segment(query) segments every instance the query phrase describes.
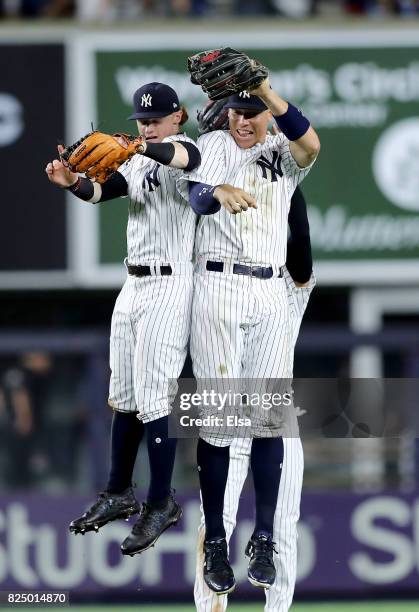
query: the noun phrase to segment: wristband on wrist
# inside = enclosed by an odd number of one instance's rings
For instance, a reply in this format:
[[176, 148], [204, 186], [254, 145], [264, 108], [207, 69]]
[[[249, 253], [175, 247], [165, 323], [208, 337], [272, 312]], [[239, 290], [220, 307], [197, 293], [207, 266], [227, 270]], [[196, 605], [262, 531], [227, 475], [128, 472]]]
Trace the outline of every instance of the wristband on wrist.
[[288, 139], [288, 140], [293, 141], [297, 140], [303, 136], [308, 130], [310, 126], [308, 119], [301, 113], [302, 112], [290, 103], [288, 103], [288, 108], [285, 114], [278, 116], [274, 116], [276, 123], [279, 128]]
[[189, 201], [190, 205], [196, 214], [201, 215], [210, 215], [218, 212], [221, 208], [220, 203], [214, 198], [213, 194], [217, 186], [211, 186], [206, 184], [189, 181]]
[[[89, 179], [81, 177], [78, 177], [77, 181], [72, 185], [68, 186], [66, 189], [73, 193], [77, 197], [85, 201], [90, 201], [95, 195], [95, 188], [93, 183]], [[99, 200], [95, 198], [95, 202]]]
[[64, 188], [74, 193], [79, 189], [81, 182], [81, 177], [78, 177], [78, 178], [75, 183]]

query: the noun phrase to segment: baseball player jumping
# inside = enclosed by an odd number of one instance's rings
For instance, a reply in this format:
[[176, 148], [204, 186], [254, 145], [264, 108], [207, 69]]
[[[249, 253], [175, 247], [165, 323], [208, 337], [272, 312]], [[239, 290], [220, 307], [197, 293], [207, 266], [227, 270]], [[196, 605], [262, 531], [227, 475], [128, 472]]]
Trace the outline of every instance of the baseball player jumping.
[[[189, 174], [191, 203], [196, 210], [220, 213], [201, 217], [196, 236], [197, 269], [195, 273], [191, 336], [191, 352], [195, 375], [198, 379], [235, 378], [279, 379], [290, 377], [290, 313], [283, 267], [286, 262], [288, 215], [291, 197], [298, 183], [305, 177], [317, 156], [320, 146], [318, 137], [306, 118], [293, 106], [275, 94], [266, 78], [259, 86], [232, 96], [228, 100], [230, 132], [216, 131], [200, 137], [198, 144], [202, 158], [200, 167]], [[208, 587], [217, 594], [229, 593], [235, 586], [234, 575], [228, 560], [226, 534], [223, 518], [224, 499], [229, 467], [231, 437], [214, 433], [199, 438], [197, 455], [205, 525], [204, 560], [203, 577]], [[277, 437], [253, 437], [250, 459], [256, 496], [256, 524], [246, 550], [250, 558], [248, 576], [253, 585], [268, 588], [275, 582], [273, 527], [284, 455], [284, 441]], [[220, 196], [218, 186], [227, 183], [250, 193], [254, 201], [246, 214], [233, 216], [228, 211], [249, 208], [249, 203], [238, 200], [233, 204]], [[272, 115], [282, 133], [275, 136], [267, 135], [267, 128]]]
[[[265, 612], [288, 612], [292, 602], [295, 587], [297, 568], [297, 524], [299, 519], [304, 465], [303, 449], [300, 438], [297, 435], [283, 438], [284, 454], [278, 498], [274, 521], [274, 537], [278, 551], [273, 557], [276, 570], [275, 582], [269, 589], [265, 589], [266, 599]], [[306, 203], [301, 190], [298, 186], [292, 196], [288, 221], [290, 232], [288, 239], [286, 265], [283, 270], [288, 295], [291, 344], [289, 356], [291, 371], [293, 368], [294, 348], [303, 316], [315, 282], [312, 270], [312, 259], [310, 235]], [[248, 473], [252, 441], [248, 438], [235, 438], [230, 445], [230, 462], [225, 494], [223, 519], [228, 543], [236, 524], [236, 516], [241, 492]], [[194, 596], [197, 612], [222, 612], [227, 609], [227, 595], [218, 595], [208, 588], [203, 577], [203, 545], [205, 538], [205, 518], [202, 512], [198, 541], [196, 574], [194, 589]], [[209, 102], [198, 115], [200, 134], [206, 133], [215, 129], [228, 130], [228, 109], [224, 108], [225, 100]]]
[[101, 185], [73, 173], [58, 158], [47, 165], [46, 172], [50, 181], [69, 190], [81, 199], [94, 204], [123, 196], [129, 196], [129, 212], [127, 232], [127, 278], [116, 302], [112, 318], [110, 345], [110, 362], [111, 372], [109, 404], [114, 410], [111, 437], [111, 464], [108, 484], [97, 500], [82, 516], [71, 523], [70, 532], [79, 533], [96, 530], [113, 520], [130, 516], [140, 510], [132, 489], [132, 475], [139, 444], [145, 430], [151, 474], [147, 500], [142, 506], [140, 517], [121, 547], [122, 553], [131, 555], [142, 552], [154, 544], [163, 531], [178, 521], [182, 512], [171, 491], [171, 481], [177, 440], [168, 437], [168, 417], [176, 389], [169, 388], [168, 379], [178, 379], [184, 363], [190, 327], [192, 292], [192, 253], [196, 223], [196, 216], [175, 185], [183, 172], [196, 168], [200, 162], [200, 154], [193, 141], [179, 130], [188, 117], [175, 91], [167, 85], [154, 82], [143, 86], [134, 93], [134, 114], [129, 118], [137, 121], [139, 132], [147, 139], [143, 154], [137, 154]]

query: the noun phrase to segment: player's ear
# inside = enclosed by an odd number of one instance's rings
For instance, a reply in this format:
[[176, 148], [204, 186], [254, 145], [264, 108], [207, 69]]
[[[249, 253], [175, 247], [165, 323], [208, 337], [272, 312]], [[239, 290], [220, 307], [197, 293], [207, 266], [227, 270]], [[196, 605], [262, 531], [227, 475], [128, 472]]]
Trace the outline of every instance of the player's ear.
[[180, 111], [177, 111], [172, 114], [173, 118], [173, 124], [178, 126], [180, 124], [182, 117], [182, 110], [178, 110]]
[[181, 114], [180, 125], [182, 125], [187, 122], [187, 121], [189, 117], [188, 113], [185, 107], [186, 106], [182, 106], [180, 110]]

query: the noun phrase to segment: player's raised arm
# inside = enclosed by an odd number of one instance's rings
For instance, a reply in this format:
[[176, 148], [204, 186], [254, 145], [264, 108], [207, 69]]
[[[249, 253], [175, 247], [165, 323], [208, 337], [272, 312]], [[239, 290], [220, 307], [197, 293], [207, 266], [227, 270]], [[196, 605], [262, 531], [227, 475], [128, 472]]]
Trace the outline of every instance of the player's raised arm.
[[280, 97], [269, 85], [269, 80], [265, 79], [259, 86], [251, 90], [251, 94], [256, 95], [260, 98], [272, 113], [279, 128], [290, 142], [290, 152], [294, 159], [301, 168], [309, 166], [316, 158], [320, 150], [320, 141], [317, 134], [310, 124], [307, 118], [294, 106]]

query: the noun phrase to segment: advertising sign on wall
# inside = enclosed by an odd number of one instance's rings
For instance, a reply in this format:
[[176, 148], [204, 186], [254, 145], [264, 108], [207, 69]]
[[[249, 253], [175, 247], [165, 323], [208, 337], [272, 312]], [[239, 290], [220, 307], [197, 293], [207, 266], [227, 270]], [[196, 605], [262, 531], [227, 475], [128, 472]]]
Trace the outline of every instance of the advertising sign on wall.
[[[404, 43], [387, 45], [384, 31], [381, 40], [370, 41], [366, 33], [351, 40], [349, 32], [343, 41], [326, 43], [319, 36], [309, 49], [302, 36], [295, 38], [292, 48], [282, 41], [277, 48], [267, 36], [265, 46], [258, 43], [258, 48], [241, 47], [269, 67], [272, 87], [282, 96], [302, 108], [320, 135], [322, 148], [318, 161], [302, 186], [308, 202], [313, 250], [320, 282], [357, 284], [364, 282], [400, 282], [400, 278], [418, 279], [419, 245], [419, 169], [418, 165], [419, 119], [417, 111], [419, 100], [419, 73], [418, 48]], [[197, 48], [185, 48], [182, 41], [168, 49], [119, 49], [117, 44], [99, 46], [93, 53], [97, 123], [108, 130], [136, 131], [135, 123], [127, 121], [135, 89], [146, 82], [161, 81], [172, 85], [188, 108], [190, 119], [186, 125], [189, 135], [196, 136], [196, 112], [207, 100], [200, 88], [191, 83], [186, 68], [186, 58]], [[121, 262], [125, 254], [126, 201], [100, 209], [99, 264], [107, 266]]]
[[0, 165], [3, 174], [1, 200], [2, 206], [0, 229], [0, 272], [20, 272], [65, 270], [67, 263], [65, 192], [52, 186], [48, 181], [44, 170], [47, 162], [57, 156], [57, 141], [65, 139], [64, 82], [64, 46], [60, 44], [35, 44], [23, 43], [0, 44], [0, 71], [2, 76], [0, 87]]
[[[131, 526], [123, 521], [109, 524], [97, 533], [90, 533], [83, 537], [68, 533], [68, 523], [92, 501], [80, 498], [48, 498], [37, 496], [2, 497], [0, 504], [0, 590], [54, 590], [69, 591], [79, 598], [99, 598], [106, 594], [113, 597], [131, 597], [137, 600], [164, 597], [191, 597], [196, 563], [197, 528], [200, 514], [198, 497], [183, 497], [182, 502], [184, 513], [181, 524], [163, 534], [155, 548], [133, 558], [120, 556], [119, 545], [129, 533]], [[369, 495], [335, 494], [308, 494], [303, 497], [299, 536], [297, 595], [309, 594], [330, 597], [351, 593], [365, 597], [376, 593], [401, 596], [416, 590], [419, 573], [417, 553], [418, 498], [396, 493]], [[237, 593], [243, 595], [255, 592], [247, 580], [247, 562], [244, 551], [253, 527], [253, 503], [249, 497], [243, 496], [240, 503], [238, 523], [232, 538], [230, 555], [238, 584]]]

